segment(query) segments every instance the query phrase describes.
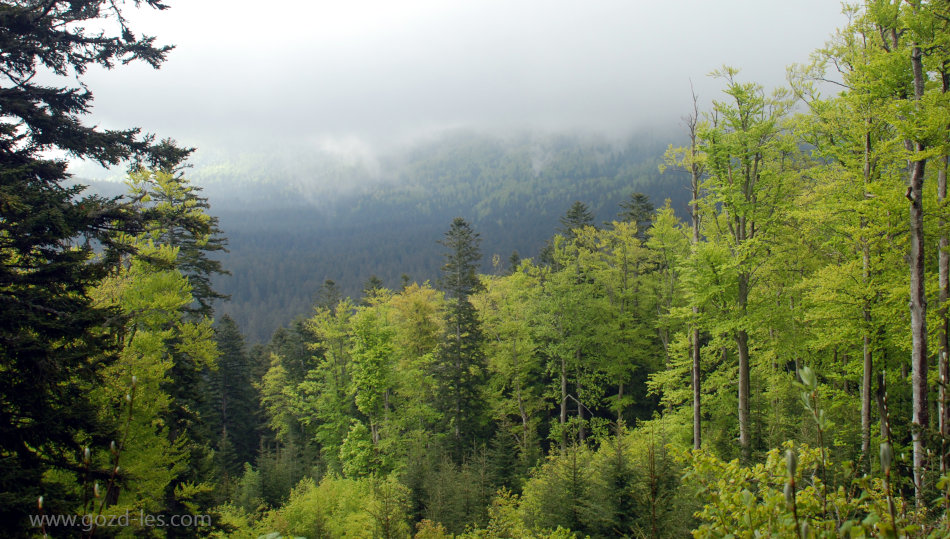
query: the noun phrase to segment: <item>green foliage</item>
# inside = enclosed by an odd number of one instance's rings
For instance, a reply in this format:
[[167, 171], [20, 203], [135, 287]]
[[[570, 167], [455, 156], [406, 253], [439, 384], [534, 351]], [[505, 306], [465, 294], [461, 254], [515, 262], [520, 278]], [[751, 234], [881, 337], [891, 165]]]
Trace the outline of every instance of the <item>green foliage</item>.
[[252, 386], [251, 364], [245, 348], [243, 339], [233, 320], [226, 314], [220, 321], [215, 331], [215, 337], [219, 355], [216, 369], [206, 371], [208, 394], [204, 399], [208, 406], [201, 412], [205, 427], [216, 442], [212, 447], [216, 450], [215, 457], [219, 459], [217, 469], [224, 475], [225, 489], [229, 478], [237, 475], [245, 463], [253, 461], [259, 440], [257, 433], [255, 413], [258, 408], [258, 395]]
[[[268, 513], [264, 518], [263, 527], [275, 530], [282, 536], [300, 536], [314, 538], [359, 537], [372, 538], [387, 538], [406, 537], [409, 533], [409, 525], [405, 518], [404, 491], [397, 481], [387, 478], [369, 478], [358, 480], [327, 476], [318, 483], [309, 478], [301, 481], [293, 490], [287, 502], [279, 509]], [[262, 529], [260, 524], [251, 524], [252, 529]]]
[[[70, 498], [54, 484], [45, 485], [44, 474], [77, 473], [76, 454], [81, 443], [103, 444], [116, 435], [112, 425], [103, 422], [90, 395], [99, 383], [96, 375], [114, 359], [117, 346], [103, 329], [116, 320], [115, 309], [94, 307], [88, 293], [128, 249], [113, 239], [114, 231], [134, 233], [142, 226], [136, 213], [125, 202], [96, 196], [82, 196], [83, 186], [68, 186], [67, 162], [50, 156], [64, 154], [110, 166], [150, 149], [150, 138], [140, 136], [137, 129], [107, 130], [82, 124], [85, 115], [92, 109], [93, 97], [83, 76], [90, 67], [112, 68], [115, 64], [140, 61], [159, 68], [171, 47], [155, 45], [155, 37], [136, 36], [125, 23], [129, 7], [98, 0], [81, 0], [69, 3], [5, 3], [0, 10], [0, 34], [3, 38], [0, 126], [0, 369], [4, 373], [0, 389], [4, 412], [0, 421], [0, 519], [4, 533], [15, 534], [25, 526], [25, 519], [47, 487], [47, 510], [65, 512], [81, 500]], [[147, 6], [163, 9], [161, 2], [149, 0]], [[75, 82], [73, 87], [56, 87], [61, 81]], [[62, 78], [36, 77], [39, 73], [57, 75]]]
[[[91, 98], [87, 92], [37, 87], [30, 81], [39, 65], [61, 75], [136, 57], [158, 66], [167, 51], [123, 27], [123, 35], [85, 42], [78, 21], [108, 18], [94, 1], [50, 4], [37, 20], [32, 4], [0, 7], [0, 26], [13, 37], [1, 60], [14, 87], [0, 103], [0, 333], [1, 396], [6, 404], [0, 423], [0, 513], [16, 536], [36, 493], [49, 493], [48, 512], [199, 513], [218, 503], [215, 536], [407, 537], [549, 537], [684, 536], [691, 526], [695, 536], [945, 536], [948, 490], [946, 354], [925, 353], [929, 339], [946, 349], [948, 262], [922, 239], [947, 239], [946, 185], [950, 89], [949, 12], [943, 3], [881, 1], [847, 9], [851, 21], [809, 66], [793, 69], [790, 89], [769, 94], [728, 67], [716, 72], [726, 96], [689, 122], [691, 148], [668, 150], [664, 163], [690, 171], [694, 199], [690, 235], [669, 201], [659, 210], [640, 192], [621, 205], [620, 220], [593, 226], [604, 200], [630, 191], [610, 182], [638, 171], [595, 144], [592, 158], [572, 156], [573, 144], [508, 151], [490, 140], [469, 140], [404, 164], [410, 190], [452, 178], [414, 209], [436, 217], [491, 185], [473, 211], [498, 231], [516, 221], [493, 205], [519, 211], [542, 199], [548, 235], [555, 224], [547, 209], [583, 195], [563, 188], [564, 179], [612, 190], [591, 204], [573, 203], [538, 262], [513, 256], [508, 270], [493, 256], [494, 276], [481, 276], [481, 239], [467, 220], [455, 217], [444, 237], [419, 251], [444, 249], [440, 291], [405, 278], [398, 293], [369, 277], [360, 299], [345, 298], [348, 288], [318, 275], [314, 310], [248, 353], [236, 323], [227, 316], [212, 330], [212, 277], [223, 270], [210, 256], [225, 246], [205, 200], [180, 172], [189, 150], [126, 132], [100, 132], [80, 124]], [[62, 187], [66, 165], [41, 157], [52, 149], [108, 163], [139, 153], [130, 181], [132, 202], [122, 205]], [[528, 176], [560, 193], [533, 199], [503, 178]], [[820, 95], [826, 64], [836, 66], [843, 84], [837, 96]], [[413, 192], [386, 187], [392, 212], [417, 204]], [[704, 449], [673, 459], [693, 438]], [[909, 249], [915, 256], [911, 274], [901, 269]], [[803, 114], [792, 116], [794, 98], [805, 103]], [[187, 536], [195, 530], [167, 529], [167, 536]], [[911, 312], [905, 308], [908, 287], [915, 293]]]
[[463, 218], [455, 218], [441, 243], [446, 249], [441, 281], [448, 301], [446, 312], [446, 329], [443, 342], [438, 351], [434, 374], [439, 388], [437, 405], [446, 421], [447, 433], [454, 439], [454, 450], [456, 461], [461, 458], [463, 447], [475, 440], [484, 432], [483, 401], [481, 393], [485, 382], [484, 354], [482, 350], [483, 342], [479, 321], [469, 297], [480, 289], [481, 284], [476, 274], [481, 257], [479, 236]]
[[139, 168], [131, 172], [127, 181], [131, 191], [131, 197], [136, 200], [146, 223], [146, 232], [150, 238], [159, 243], [173, 245], [179, 248], [177, 267], [188, 278], [196, 306], [188, 305], [184, 310], [195, 317], [209, 317], [213, 315], [212, 301], [229, 298], [211, 288], [211, 279], [218, 275], [227, 275], [219, 260], [211, 259], [208, 254], [225, 251], [226, 240], [218, 227], [218, 218], [207, 213], [210, 207], [206, 198], [199, 196], [200, 190], [179, 172], [183, 161], [192, 150], [178, 150], [171, 141], [165, 140], [158, 146], [157, 151], [173, 152], [173, 163], [159, 157], [154, 169]]
[[[126, 238], [122, 241], [134, 246], [138, 254], [102, 281], [90, 294], [97, 305], [119, 311], [125, 324], [114, 331], [119, 353], [115, 362], [102, 367], [98, 374], [103, 384], [96, 388], [92, 398], [103, 424], [110, 425], [117, 436], [107, 444], [86, 446], [81, 465], [83, 474], [78, 484], [58, 475], [62, 488], [73, 491], [82, 502], [73, 510], [98, 513], [108, 505], [110, 511], [157, 514], [174, 507], [182, 512], [197, 513], [210, 498], [210, 485], [202, 481], [191, 481], [189, 438], [171, 428], [168, 419], [174, 400], [168, 389], [174, 356], [186, 354], [202, 367], [213, 368], [217, 354], [209, 321], [193, 322], [185, 319], [180, 310], [192, 300], [189, 283], [174, 267], [177, 249], [139, 239]], [[94, 472], [100, 467], [110, 469], [109, 475]]]
[[243, 474], [237, 483], [232, 498], [234, 505], [239, 509], [248, 514], [253, 514], [260, 509], [263, 503], [263, 485], [260, 471], [256, 470], [248, 463], [244, 464]]
[[597, 450], [582, 446], [573, 446], [555, 456], [549, 456], [525, 484], [519, 507], [521, 517], [526, 525], [535, 530], [561, 527], [593, 537], [637, 536], [680, 537], [689, 530], [692, 505], [689, 494], [680, 483], [681, 467], [673, 459], [666, 445], [668, 441], [667, 427], [657, 420], [642, 428], [604, 439]]
[[[765, 461], [748, 467], [743, 466], [736, 460], [726, 462], [705, 451], [697, 451], [684, 456], [689, 465], [683, 483], [695, 486], [705, 506], [696, 515], [703, 522], [694, 533], [695, 537], [752, 536], [865, 537], [870, 536], [941, 537], [945, 532], [920, 525], [921, 513], [915, 513], [902, 498], [889, 494], [885, 482], [880, 478], [856, 475], [850, 462], [838, 464], [824, 460], [820, 449], [789, 442], [782, 445], [791, 457], [785, 457], [779, 448], [768, 451]], [[833, 483], [824, 483], [821, 468], [839, 469]], [[896, 512], [888, 506], [892, 501], [896, 507]]]
[[376, 470], [373, 442], [369, 431], [363, 423], [355, 421], [339, 448], [342, 471], [346, 478], [356, 478], [363, 477]]

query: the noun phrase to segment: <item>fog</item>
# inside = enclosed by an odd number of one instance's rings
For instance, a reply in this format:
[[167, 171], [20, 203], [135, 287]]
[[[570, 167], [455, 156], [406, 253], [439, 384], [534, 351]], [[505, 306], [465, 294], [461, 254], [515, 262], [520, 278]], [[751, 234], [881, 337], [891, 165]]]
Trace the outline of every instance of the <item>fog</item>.
[[783, 84], [787, 65], [806, 61], [845, 21], [837, 2], [826, 0], [783, 2], [767, 0], [569, 1], [370, 1], [259, 2], [204, 0], [169, 2], [172, 8], [158, 13], [145, 7], [132, 16], [133, 28], [176, 46], [160, 71], [139, 64], [89, 72], [86, 80], [96, 97], [92, 121], [104, 127], [134, 127], [210, 151], [239, 151], [294, 144], [369, 155], [376, 149], [456, 127], [502, 133], [509, 130], [582, 131], [614, 135], [677, 122], [690, 107], [691, 81], [704, 104], [715, 97], [723, 85], [706, 75], [725, 63], [742, 69], [741, 77], [770, 87]]

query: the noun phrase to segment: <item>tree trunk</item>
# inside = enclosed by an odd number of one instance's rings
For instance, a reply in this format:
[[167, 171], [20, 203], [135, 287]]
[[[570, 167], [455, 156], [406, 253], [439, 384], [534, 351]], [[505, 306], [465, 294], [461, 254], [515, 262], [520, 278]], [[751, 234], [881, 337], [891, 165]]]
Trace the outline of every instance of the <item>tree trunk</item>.
[[561, 448], [562, 452], [566, 450], [567, 434], [566, 428], [567, 418], [567, 388], [566, 361], [562, 356], [560, 365], [561, 397], [560, 417], [561, 435]]
[[580, 400], [581, 390], [582, 389], [580, 373], [580, 366], [581, 354], [580, 350], [575, 350], [576, 372], [576, 397], [578, 425], [578, 440], [582, 443], [586, 441], [586, 431], [584, 427], [584, 419], [583, 406]]
[[[915, 495], [918, 507], [923, 507], [924, 503], [923, 497], [926, 462], [926, 430], [929, 425], [928, 392], [927, 376], [928, 370], [925, 280], [925, 259], [922, 196], [926, 159], [921, 159], [909, 162], [910, 174], [907, 196], [910, 202], [910, 300], [912, 343], [912, 401], [913, 405], [912, 426]], [[924, 87], [922, 56], [920, 48], [916, 46], [912, 49], [911, 60], [914, 77], [915, 100], [919, 101], [923, 95]], [[907, 140], [908, 148], [920, 153], [926, 149], [924, 143]]]
[[618, 402], [617, 417], [617, 421], [618, 429], [623, 423], [623, 405], [622, 405], [624, 393], [624, 385], [622, 381], [620, 381], [618, 389]]
[[[701, 445], [701, 378], [700, 354], [699, 337], [699, 329], [694, 327], [692, 331], [692, 378], [693, 400], [693, 435], [694, 449], [700, 449]], [[693, 309], [694, 315], [698, 312], [698, 308], [694, 306]]]
[[[697, 147], [698, 100], [694, 91], [693, 96], [694, 113], [688, 120], [692, 162], [690, 164], [691, 186], [691, 202], [690, 206], [692, 237], [692, 246], [697, 246], [700, 241], [700, 227], [699, 202], [701, 173], [700, 166], [695, 161], [695, 155]], [[693, 325], [691, 343], [693, 404], [693, 441], [694, 449], [700, 449], [701, 445], [701, 373], [700, 334], [699, 329], [696, 325], [699, 311], [699, 307], [694, 305], [692, 309], [693, 315]]]
[[[873, 367], [871, 347], [869, 336], [865, 335], [863, 339], [863, 371], [861, 397], [862, 444], [862, 454], [864, 457], [864, 464], [866, 473], [870, 471], [871, 455], [870, 449], [871, 439], [871, 400]], [[865, 311], [866, 321], [869, 313]]]
[[[939, 312], [940, 330], [938, 334], [938, 344], [940, 349], [938, 362], [939, 366], [939, 430], [941, 437], [940, 470], [942, 475], [948, 471], [948, 450], [947, 443], [950, 436], [950, 408], [948, 408], [948, 394], [946, 385], [950, 379], [950, 318], [948, 318], [947, 303], [950, 296], [950, 240], [946, 232], [942, 232], [939, 242]], [[941, 159], [938, 174], [938, 206], [942, 217], [947, 195], [947, 179], [948, 155], [944, 155]], [[945, 61], [941, 70], [942, 92], [946, 95], [950, 90], [950, 61]], [[942, 231], [946, 231], [946, 223], [941, 216], [938, 229]]]
[[[863, 340], [863, 368], [861, 401], [862, 435], [862, 454], [864, 458], [865, 473], [871, 471], [871, 454], [870, 450], [871, 438], [871, 401], [873, 366], [872, 348], [870, 340], [871, 324], [870, 298], [865, 298], [863, 317], [865, 324]], [[871, 142], [870, 119], [866, 123], [864, 158], [864, 181], [866, 194], [871, 177]], [[870, 248], [866, 237], [861, 236], [863, 280], [866, 287], [870, 281], [871, 272], [870, 263]], [[861, 223], [862, 231], [867, 227], [867, 221], [862, 216]]]
[[[750, 386], [750, 374], [748, 336], [746, 329], [740, 329], [735, 334], [738, 356], [738, 409], [739, 431], [740, 454], [743, 461], [748, 462], [751, 457], [751, 452], [749, 400]], [[744, 312], [747, 304], [749, 275], [740, 273], [738, 281], [738, 300], [741, 312]]]

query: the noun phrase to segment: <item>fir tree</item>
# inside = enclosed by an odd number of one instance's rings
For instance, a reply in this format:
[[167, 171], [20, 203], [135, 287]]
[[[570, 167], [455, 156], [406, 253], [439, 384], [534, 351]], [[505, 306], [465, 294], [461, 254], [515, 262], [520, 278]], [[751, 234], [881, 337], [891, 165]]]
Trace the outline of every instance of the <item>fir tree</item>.
[[[128, 248], [111, 240], [113, 231], [135, 232], [139, 223], [130, 206], [119, 201], [81, 195], [82, 187], [64, 187], [68, 175], [65, 161], [49, 158], [50, 151], [60, 151], [111, 166], [135, 154], [149, 152], [152, 138], [140, 136], [138, 129], [106, 130], [84, 125], [80, 119], [91, 109], [93, 95], [80, 79], [91, 65], [110, 69], [118, 62], [141, 61], [158, 68], [171, 47], [156, 45], [154, 37], [134, 35], [123, 14], [123, 5], [101, 0], [4, 3], [0, 9], [0, 35], [3, 43], [0, 58], [0, 258], [0, 368], [4, 373], [0, 387], [0, 526], [11, 534], [24, 526], [27, 513], [35, 510], [37, 496], [47, 493], [47, 512], [69, 513], [68, 507], [52, 505], [65, 494], [46, 491], [44, 480], [52, 470], [79, 471], [73, 456], [78, 453], [80, 432], [87, 443], [107, 445], [114, 434], [98, 420], [87, 396], [100, 364], [113, 359], [118, 344], [98, 328], [121, 318], [113, 308], [94, 308], [87, 294]], [[40, 82], [39, 72], [76, 79], [78, 87], [53, 87]], [[156, 10], [167, 7], [157, 0], [143, 2]], [[93, 245], [99, 245], [100, 256], [92, 262]]]
[[211, 282], [215, 276], [231, 274], [222, 267], [221, 261], [211, 257], [214, 253], [227, 252], [227, 240], [219, 226], [219, 219], [209, 213], [210, 205], [206, 197], [201, 196], [201, 188], [192, 184], [184, 174], [184, 170], [191, 166], [184, 163], [195, 148], [179, 148], [173, 139], [165, 139], [153, 146], [151, 153], [137, 159], [130, 169], [131, 183], [134, 195], [141, 199], [147, 198], [149, 203], [142, 207], [143, 216], [149, 223], [148, 228], [157, 242], [178, 247], [177, 267], [188, 279], [191, 286], [194, 302], [185, 308], [185, 312], [196, 318], [213, 317], [213, 301], [226, 300], [230, 297], [213, 289]]

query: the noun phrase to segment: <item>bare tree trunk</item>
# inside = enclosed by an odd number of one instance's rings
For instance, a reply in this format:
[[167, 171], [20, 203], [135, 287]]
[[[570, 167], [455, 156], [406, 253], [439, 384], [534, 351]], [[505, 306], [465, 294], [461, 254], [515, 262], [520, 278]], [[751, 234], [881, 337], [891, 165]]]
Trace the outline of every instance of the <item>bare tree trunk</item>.
[[[871, 456], [870, 448], [871, 440], [871, 396], [872, 388], [873, 360], [869, 335], [865, 334], [863, 338], [863, 371], [861, 397], [862, 443], [862, 453], [866, 472], [870, 470]], [[865, 321], [869, 320], [869, 312], [865, 309]]]
[[622, 404], [624, 395], [624, 383], [620, 381], [618, 389], [618, 402], [617, 419], [617, 423], [618, 427], [623, 424], [623, 408]]
[[[693, 441], [694, 449], [700, 449], [701, 447], [701, 387], [701, 374], [700, 357], [699, 334], [698, 328], [693, 328], [691, 337], [692, 341], [692, 377], [693, 399]], [[694, 306], [693, 309], [694, 315], [698, 312], [698, 308]]]
[[578, 440], [582, 443], [586, 441], [586, 431], [584, 427], [584, 419], [583, 406], [580, 400], [582, 385], [581, 386], [580, 367], [581, 354], [580, 350], [575, 350], [576, 374], [576, 396], [578, 427]]
[[[873, 366], [872, 346], [870, 340], [871, 323], [870, 298], [865, 298], [863, 313], [865, 325], [863, 340], [863, 369], [861, 399], [862, 436], [862, 454], [864, 458], [865, 471], [870, 473], [871, 465], [871, 454], [870, 450], [871, 438], [871, 401]], [[871, 178], [871, 135], [869, 121], [866, 122], [864, 164], [864, 174], [865, 194]], [[862, 236], [862, 255], [863, 281], [866, 286], [870, 280], [870, 249], [866, 237]], [[864, 230], [867, 226], [867, 221], [862, 216], [860, 229]]]
[[[944, 155], [941, 159], [938, 174], [938, 204], [941, 216], [938, 229], [942, 231], [939, 243], [939, 310], [940, 330], [938, 334], [939, 356], [939, 409], [938, 417], [941, 440], [940, 468], [942, 476], [949, 468], [947, 443], [950, 436], [950, 408], [948, 408], [948, 399], [947, 384], [950, 379], [950, 321], [946, 305], [950, 295], [950, 239], [945, 231], [947, 223], [942, 217], [947, 197], [947, 182], [948, 156]], [[942, 92], [946, 95], [950, 90], [950, 61], [945, 61], [941, 70]]]
[[[748, 462], [751, 457], [750, 414], [749, 398], [750, 390], [750, 372], [748, 338], [748, 333], [744, 328], [736, 331], [735, 338], [739, 358], [738, 363], [738, 409], [740, 454], [743, 461]], [[740, 273], [738, 283], [738, 298], [740, 309], [744, 312], [748, 297], [748, 287], [749, 275]]]
[[[925, 241], [923, 223], [922, 193], [926, 161], [924, 158], [909, 163], [910, 175], [907, 196], [910, 202], [910, 301], [912, 340], [912, 427], [915, 495], [918, 507], [923, 507], [924, 478], [926, 469], [926, 430], [929, 426], [928, 391], [927, 377], [928, 367], [925, 280]], [[911, 60], [914, 77], [915, 100], [919, 101], [923, 97], [924, 83], [921, 49], [916, 46], [912, 49]], [[924, 143], [907, 140], [908, 148], [921, 153], [926, 149]]]
[[[702, 173], [701, 165], [696, 162], [698, 111], [698, 98], [693, 91], [693, 115], [687, 119], [690, 141], [690, 150], [691, 202], [690, 207], [692, 234], [692, 243], [694, 247], [700, 243], [699, 191]], [[696, 450], [701, 449], [701, 424], [702, 420], [701, 409], [701, 372], [700, 335], [699, 328], [695, 325], [700, 310], [695, 304], [692, 308], [694, 324], [691, 336], [692, 379], [693, 401], [693, 445]]]
[[560, 414], [561, 440], [561, 450], [566, 451], [567, 434], [566, 430], [567, 416], [567, 386], [566, 363], [565, 359], [562, 356], [561, 361], [560, 378], [561, 384], [561, 401]]
[[512, 355], [515, 374], [515, 389], [519, 413], [522, 423], [522, 433], [520, 446], [521, 448], [521, 458], [526, 458], [528, 451], [528, 445], [530, 436], [529, 419], [524, 403], [521, 378], [520, 373], [519, 358], [514, 341], [512, 343]]

